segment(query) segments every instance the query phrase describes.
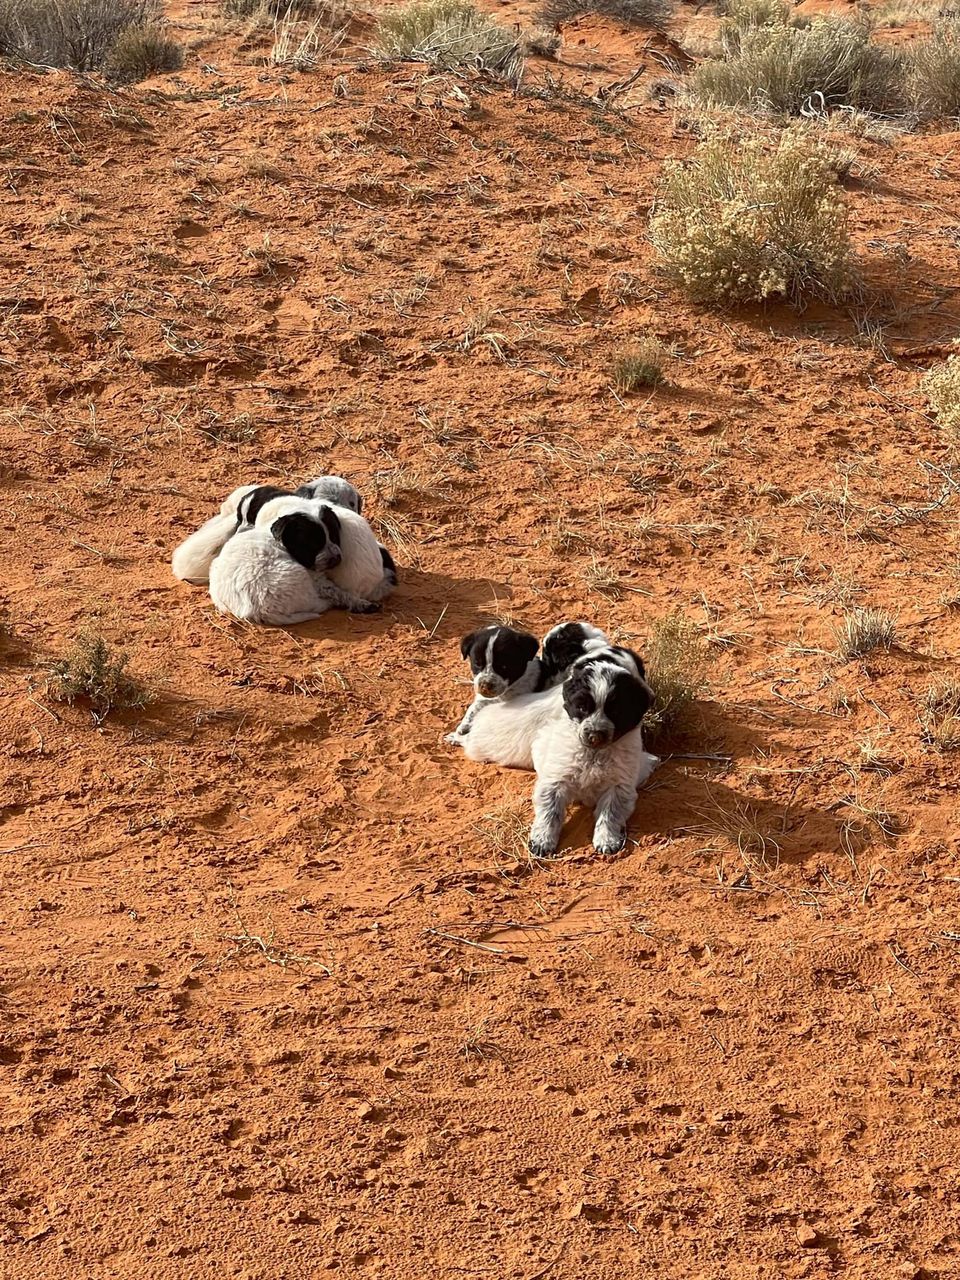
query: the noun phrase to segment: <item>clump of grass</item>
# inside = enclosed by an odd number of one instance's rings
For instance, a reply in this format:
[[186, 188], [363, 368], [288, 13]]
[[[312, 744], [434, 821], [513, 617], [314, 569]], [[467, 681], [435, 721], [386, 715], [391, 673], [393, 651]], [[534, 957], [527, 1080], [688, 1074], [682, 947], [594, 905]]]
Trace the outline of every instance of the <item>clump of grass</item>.
[[921, 709], [921, 723], [925, 742], [942, 752], [960, 750], [960, 681], [952, 677], [948, 677], [929, 687], [924, 697]]
[[223, 0], [223, 11], [225, 16], [236, 18], [254, 18], [268, 20], [293, 16], [304, 16], [312, 14], [316, 8], [315, 0]]
[[641, 388], [660, 386], [666, 379], [666, 367], [670, 357], [669, 349], [654, 336], [646, 336], [639, 339], [628, 349], [619, 354], [614, 361], [613, 371], [615, 386], [622, 392], [631, 393]]
[[468, 67], [480, 69], [514, 83], [519, 82], [523, 66], [522, 47], [516, 33], [502, 26], [483, 14], [468, 0], [413, 0], [413, 2], [383, 13], [378, 21], [376, 51], [383, 59], [426, 62], [445, 69]]
[[161, 23], [163, 17], [161, 0], [0, 0], [0, 53], [33, 63], [85, 71], [100, 70], [107, 64], [120, 37], [131, 28], [144, 28]]
[[900, 110], [905, 106], [903, 57], [897, 50], [872, 42], [869, 22], [833, 17], [817, 18], [808, 26], [798, 26], [776, 15], [772, 21], [753, 24], [728, 19], [721, 29], [721, 57], [703, 63], [691, 76], [690, 93], [709, 106], [738, 107], [794, 115], [823, 115], [838, 107], [884, 112]]
[[555, 25], [589, 14], [598, 14], [627, 24], [663, 29], [671, 17], [673, 6], [672, 0], [547, 0], [539, 12], [540, 17], [546, 24]]
[[166, 28], [162, 24], [151, 23], [127, 28], [117, 37], [104, 67], [105, 74], [111, 79], [123, 83], [134, 83], [156, 74], [171, 72], [182, 68], [184, 59], [183, 47], [170, 36]]
[[150, 690], [139, 680], [127, 672], [128, 658], [127, 654], [113, 652], [103, 636], [95, 632], [84, 632], [78, 636], [72, 649], [64, 658], [54, 663], [49, 672], [49, 690], [55, 700], [73, 704], [79, 700], [88, 703], [95, 718], [99, 721], [115, 710], [140, 709], [151, 701]]
[[936, 23], [929, 38], [918, 41], [911, 47], [908, 59], [908, 83], [911, 102], [921, 119], [931, 119], [960, 116], [960, 22], [955, 20]]
[[712, 657], [700, 628], [680, 612], [673, 612], [653, 624], [644, 654], [647, 680], [655, 696], [654, 704], [644, 719], [645, 735], [653, 741], [665, 734], [682, 729], [689, 720], [693, 707], [707, 687], [707, 673]]
[[845, 662], [864, 656], [878, 649], [889, 650], [896, 640], [896, 623], [892, 615], [884, 609], [867, 607], [854, 609], [846, 615], [841, 625], [835, 629], [836, 653]]
[[664, 184], [651, 216], [650, 235], [666, 273], [695, 300], [720, 303], [755, 302], [781, 297], [797, 305], [815, 297], [834, 302], [852, 291], [855, 275], [844, 201], [821, 150], [797, 134], [785, 133], [771, 150], [759, 137], [736, 141], [718, 135], [701, 144], [689, 162], [673, 162], [667, 166]]
[[922, 378], [921, 387], [926, 396], [931, 411], [940, 427], [950, 432], [960, 432], [960, 355], [951, 355], [947, 361], [931, 368]]
[[344, 24], [336, 25], [344, 16], [337, 6], [331, 5], [327, 11], [319, 14], [310, 22], [301, 26], [296, 10], [276, 21], [274, 43], [269, 56], [273, 64], [301, 71], [307, 71], [315, 68], [322, 58], [342, 41], [346, 28]]

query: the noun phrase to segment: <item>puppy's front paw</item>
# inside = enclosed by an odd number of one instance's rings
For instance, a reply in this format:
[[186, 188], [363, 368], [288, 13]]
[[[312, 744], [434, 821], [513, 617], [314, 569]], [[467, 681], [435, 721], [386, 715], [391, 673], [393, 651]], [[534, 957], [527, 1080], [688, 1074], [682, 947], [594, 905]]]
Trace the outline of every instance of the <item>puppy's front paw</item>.
[[533, 858], [546, 859], [553, 857], [556, 852], [556, 844], [549, 841], [535, 837], [531, 834], [528, 843], [528, 851]]
[[367, 601], [362, 601], [351, 607], [350, 612], [357, 614], [370, 614], [379, 612], [383, 609], [381, 602]]
[[610, 856], [620, 851], [626, 843], [626, 831], [616, 832], [607, 830], [603, 832], [595, 832], [593, 842], [595, 850], [599, 855]]
[[454, 731], [445, 735], [443, 741], [452, 745], [459, 746], [462, 742], [462, 737], [458, 731]]

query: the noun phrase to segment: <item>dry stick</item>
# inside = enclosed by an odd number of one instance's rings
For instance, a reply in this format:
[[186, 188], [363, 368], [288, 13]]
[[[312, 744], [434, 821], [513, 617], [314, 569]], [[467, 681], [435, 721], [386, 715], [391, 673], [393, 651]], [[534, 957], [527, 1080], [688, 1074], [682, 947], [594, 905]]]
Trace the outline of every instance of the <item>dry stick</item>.
[[734, 758], [728, 755], [718, 754], [670, 753], [672, 754], [663, 757], [661, 763], [666, 763], [671, 760], [696, 760], [726, 763], [732, 763]]
[[455, 942], [498, 955], [504, 955], [508, 953], [504, 949], [498, 948], [482, 943], [473, 941], [432, 928], [429, 928], [424, 931], [425, 935], [433, 936]]

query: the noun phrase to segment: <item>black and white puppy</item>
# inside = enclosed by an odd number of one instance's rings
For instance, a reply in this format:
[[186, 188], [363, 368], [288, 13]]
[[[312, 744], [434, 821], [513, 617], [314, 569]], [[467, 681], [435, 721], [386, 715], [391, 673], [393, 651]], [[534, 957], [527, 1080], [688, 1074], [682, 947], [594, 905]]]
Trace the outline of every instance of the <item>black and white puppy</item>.
[[244, 485], [233, 491], [223, 502], [219, 512], [180, 544], [173, 553], [172, 568], [175, 577], [196, 584], [208, 583], [212, 562], [234, 534], [255, 524], [258, 513], [266, 503], [280, 496], [296, 496], [309, 499], [319, 498], [358, 513], [362, 510], [362, 497], [354, 486], [340, 476], [327, 475], [318, 477], [291, 491], [272, 485]]
[[640, 657], [631, 650], [608, 644], [574, 660], [560, 686], [503, 702], [491, 702], [478, 710], [463, 747], [470, 759], [535, 770], [534, 819], [528, 844], [533, 855], [542, 857], [556, 852], [568, 804], [579, 803], [595, 808], [593, 843], [598, 853], [613, 854], [625, 844], [627, 823], [635, 805], [638, 786], [645, 782], [660, 761], [644, 749], [640, 722], [653, 701]]
[[554, 627], [544, 638], [541, 656], [537, 656], [540, 646], [535, 636], [503, 625], [491, 625], [468, 634], [461, 640], [461, 656], [470, 663], [475, 693], [474, 699], [457, 728], [445, 738], [450, 743], [461, 745], [479, 708], [493, 698], [512, 698], [553, 687], [563, 676], [569, 666], [591, 648], [608, 643], [603, 632], [589, 624], [569, 621]]
[[[264, 520], [262, 511], [255, 528], [242, 528], [226, 544], [211, 565], [209, 591], [217, 610], [248, 622], [272, 626], [287, 626], [312, 619], [342, 604], [343, 593], [325, 576], [335, 571], [342, 561], [340, 521], [335, 511], [316, 502], [312, 511], [290, 510]], [[377, 607], [366, 601], [361, 601], [363, 612]]]

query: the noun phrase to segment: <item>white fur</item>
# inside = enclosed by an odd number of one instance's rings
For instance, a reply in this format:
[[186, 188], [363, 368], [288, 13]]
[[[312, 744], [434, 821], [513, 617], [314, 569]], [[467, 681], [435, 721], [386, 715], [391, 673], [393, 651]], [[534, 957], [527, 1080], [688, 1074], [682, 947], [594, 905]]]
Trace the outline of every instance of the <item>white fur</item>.
[[364, 518], [353, 511], [330, 502], [293, 497], [275, 498], [264, 505], [257, 518], [256, 525], [257, 529], [266, 528], [283, 515], [300, 512], [316, 517], [321, 507], [328, 506], [340, 520], [342, 560], [339, 565], [324, 572], [329, 580], [344, 591], [368, 601], [379, 602], [393, 589], [393, 581], [386, 578], [379, 545], [371, 528]]
[[316, 618], [333, 606], [332, 602], [322, 597], [318, 589], [318, 575], [293, 560], [281, 543], [275, 539], [268, 525], [240, 531], [228, 541], [211, 566], [209, 587], [211, 599], [219, 611], [248, 622], [276, 626], [286, 626]]
[[210, 519], [176, 548], [172, 558], [172, 570], [175, 578], [195, 584], [205, 584], [209, 581], [210, 569], [213, 561], [236, 530], [236, 512], [242, 498], [259, 486], [245, 485], [235, 490], [221, 504], [220, 513]]

